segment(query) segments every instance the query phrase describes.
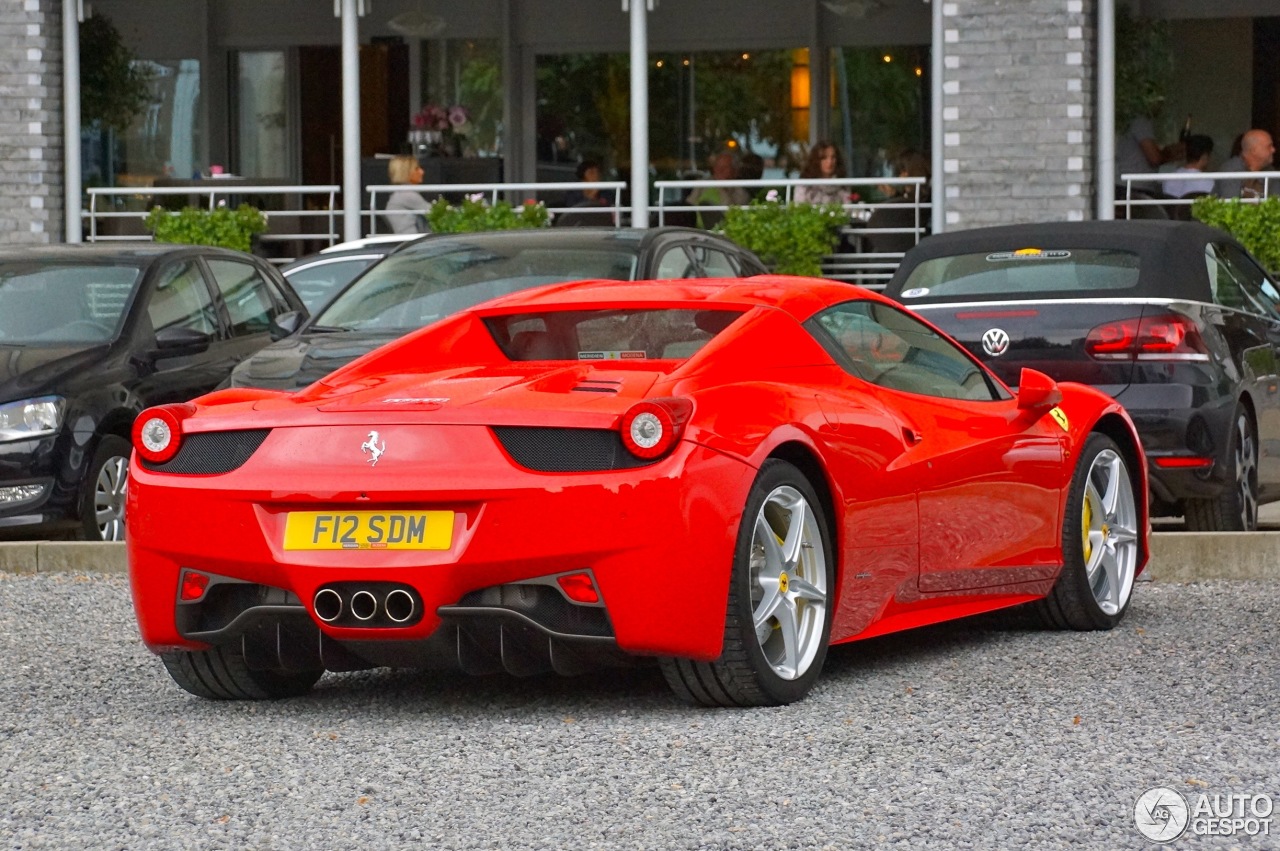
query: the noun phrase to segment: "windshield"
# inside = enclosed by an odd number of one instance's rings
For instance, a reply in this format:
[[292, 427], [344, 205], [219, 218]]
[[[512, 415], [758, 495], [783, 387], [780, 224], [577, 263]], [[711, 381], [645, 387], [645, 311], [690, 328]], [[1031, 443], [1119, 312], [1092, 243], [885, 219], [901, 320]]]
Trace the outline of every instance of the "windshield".
[[140, 268], [131, 266], [25, 262], [0, 264], [0, 345], [29, 345], [91, 344], [110, 341], [117, 336], [134, 289], [141, 276]]
[[368, 331], [407, 332], [489, 299], [539, 285], [582, 279], [634, 280], [637, 258], [634, 253], [613, 249], [539, 246], [500, 248], [453, 244], [391, 255], [366, 273], [319, 314], [312, 327]]
[[1103, 291], [1129, 289], [1137, 286], [1139, 275], [1139, 257], [1135, 252], [1109, 249], [1049, 249], [1026, 248], [1018, 250], [965, 254], [926, 260], [918, 265], [903, 284], [900, 297], [907, 304], [940, 298], [951, 299], [970, 296], [993, 296], [1003, 298], [1019, 298], [1048, 293], [1072, 293], [1086, 296]]

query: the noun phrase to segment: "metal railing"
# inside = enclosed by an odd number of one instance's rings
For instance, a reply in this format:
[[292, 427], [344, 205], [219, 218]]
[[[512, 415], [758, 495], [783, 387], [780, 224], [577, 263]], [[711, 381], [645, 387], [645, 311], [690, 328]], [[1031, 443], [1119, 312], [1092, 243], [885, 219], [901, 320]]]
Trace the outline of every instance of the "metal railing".
[[[325, 241], [330, 246], [341, 239], [340, 222], [341, 209], [336, 204], [341, 187], [334, 185], [219, 185], [211, 179], [209, 185], [168, 187], [98, 187], [87, 189], [88, 203], [82, 214], [85, 241], [93, 242], [152, 240], [152, 236], [142, 222], [157, 205], [156, 198], [188, 196], [191, 206], [213, 210], [226, 205], [237, 205], [245, 196], [271, 196], [280, 198], [279, 209], [261, 209], [269, 229], [258, 237], [262, 242], [283, 242], [305, 240]], [[306, 197], [315, 198], [317, 207], [307, 207]], [[302, 226], [307, 221], [320, 222], [316, 228]]]
[[[838, 187], [846, 200], [840, 204], [849, 213], [849, 223], [841, 228], [837, 250], [821, 260], [822, 276], [882, 290], [900, 263], [906, 251], [930, 231], [931, 203], [921, 199], [929, 180], [919, 177], [901, 178], [864, 178], [732, 180], [672, 180], [655, 182], [658, 198], [656, 212], [658, 225], [677, 223], [688, 224], [717, 222], [733, 204], [690, 204], [683, 201], [695, 189], [742, 188], [755, 200], [775, 201], [785, 205], [794, 204], [797, 192], [801, 187]], [[862, 196], [881, 195], [885, 185], [904, 194], [903, 198], [873, 202], [860, 200]]]
[[[838, 187], [848, 200], [842, 203], [850, 222], [841, 228], [838, 250], [822, 259], [823, 276], [881, 289], [896, 269], [906, 251], [928, 233], [931, 205], [920, 197], [928, 181], [924, 178], [843, 178], [835, 179], [783, 179], [759, 181], [675, 180], [657, 181], [656, 223], [698, 225], [698, 216], [708, 219], [722, 216], [730, 204], [685, 204], [682, 200], [694, 189], [739, 187], [755, 198], [792, 204], [800, 187]], [[330, 246], [342, 240], [339, 185], [219, 185], [211, 180], [208, 185], [171, 187], [120, 187], [88, 189], [88, 206], [83, 212], [85, 241], [96, 242], [152, 239], [142, 222], [161, 197], [188, 196], [194, 206], [216, 209], [220, 205], [238, 204], [246, 196], [269, 196], [280, 199], [263, 210], [269, 229], [259, 240], [278, 243], [318, 241]], [[359, 210], [366, 234], [386, 233], [389, 217], [419, 215], [418, 210], [385, 210], [386, 199], [393, 193], [407, 190], [419, 193], [426, 199], [475, 197], [492, 205], [503, 199], [515, 205], [529, 201], [541, 201], [555, 218], [581, 215], [620, 227], [629, 225], [629, 209], [622, 200], [627, 185], [620, 181], [382, 185], [367, 186], [367, 206]], [[566, 206], [559, 203], [565, 192], [598, 189], [607, 199], [601, 206]], [[904, 199], [871, 202], [861, 200], [861, 195], [878, 195], [882, 186], [907, 191]], [[319, 221], [319, 227], [303, 227], [306, 221]], [[291, 257], [274, 257], [273, 262], [286, 262]]]
[[463, 184], [389, 184], [368, 186], [369, 206], [360, 212], [368, 222], [367, 233], [374, 234], [384, 231], [389, 219], [400, 216], [411, 217], [422, 213], [412, 210], [385, 210], [385, 201], [379, 203], [380, 199], [401, 191], [415, 192], [429, 200], [440, 197], [457, 198], [471, 196], [492, 205], [503, 199], [515, 206], [527, 201], [545, 201], [547, 196], [563, 196], [566, 192], [593, 189], [612, 196], [612, 203], [583, 206], [546, 205], [554, 225], [556, 216], [578, 214], [603, 218], [608, 214], [615, 228], [627, 223], [628, 211], [623, 205], [623, 194], [627, 185], [620, 181], [599, 181], [595, 182], [572, 182], [479, 183]]
[[1197, 172], [1129, 173], [1120, 175], [1119, 180], [1123, 190], [1115, 200], [1115, 217], [1121, 219], [1166, 219], [1191, 220], [1191, 207], [1197, 198], [1207, 195], [1223, 196], [1219, 194], [1219, 181], [1261, 181], [1261, 190], [1242, 195], [1238, 198], [1247, 203], [1254, 203], [1273, 194], [1280, 194], [1280, 171], [1254, 172]]

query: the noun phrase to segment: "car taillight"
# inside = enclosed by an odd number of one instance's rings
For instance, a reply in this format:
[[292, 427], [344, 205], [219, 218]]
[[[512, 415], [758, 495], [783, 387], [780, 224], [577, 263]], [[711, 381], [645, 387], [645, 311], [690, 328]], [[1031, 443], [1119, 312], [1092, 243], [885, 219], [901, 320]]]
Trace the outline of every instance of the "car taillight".
[[638, 403], [630, 408], [623, 416], [620, 423], [620, 430], [623, 443], [632, 454], [642, 459], [656, 459], [671, 451], [679, 440], [692, 410], [692, 402], [682, 398], [659, 398]]
[[177, 453], [182, 441], [181, 422], [195, 412], [194, 406], [187, 404], [171, 404], [144, 410], [135, 420], [132, 431], [132, 441], [135, 449], [144, 460], [153, 463], [163, 463], [169, 460]]
[[1090, 330], [1085, 341], [1086, 353], [1098, 360], [1133, 361], [1208, 361], [1208, 351], [1197, 327], [1189, 318], [1176, 314], [1161, 315], [1127, 319], [1106, 323]]

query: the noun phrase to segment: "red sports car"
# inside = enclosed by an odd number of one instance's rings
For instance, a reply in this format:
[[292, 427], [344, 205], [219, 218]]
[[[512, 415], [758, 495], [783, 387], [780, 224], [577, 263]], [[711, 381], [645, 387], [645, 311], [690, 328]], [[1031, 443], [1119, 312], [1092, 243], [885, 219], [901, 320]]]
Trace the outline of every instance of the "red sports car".
[[142, 412], [135, 424], [127, 515], [131, 584], [142, 637], [184, 689], [208, 698], [275, 698], [305, 693], [323, 673], [379, 666], [458, 667], [469, 672], [576, 673], [604, 664], [654, 658], [679, 696], [706, 705], [777, 705], [801, 699], [818, 677], [829, 645], [1031, 602], [1050, 626], [1080, 630], [1109, 629], [1122, 619], [1148, 552], [1146, 467], [1132, 423], [1119, 403], [1095, 390], [1025, 370], [1016, 393], [934, 327], [881, 296], [848, 285], [811, 279], [757, 276], [751, 280], [569, 283], [531, 290], [479, 305], [372, 352], [296, 394], [237, 388]]

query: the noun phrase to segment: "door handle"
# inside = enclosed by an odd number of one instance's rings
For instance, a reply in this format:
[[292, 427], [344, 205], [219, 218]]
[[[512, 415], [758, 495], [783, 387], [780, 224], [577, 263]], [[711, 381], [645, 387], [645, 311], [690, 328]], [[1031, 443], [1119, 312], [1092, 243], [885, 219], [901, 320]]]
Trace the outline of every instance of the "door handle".
[[908, 427], [904, 426], [902, 429], [902, 435], [904, 440], [908, 446], [914, 446], [919, 444], [923, 439], [923, 435], [916, 431]]

